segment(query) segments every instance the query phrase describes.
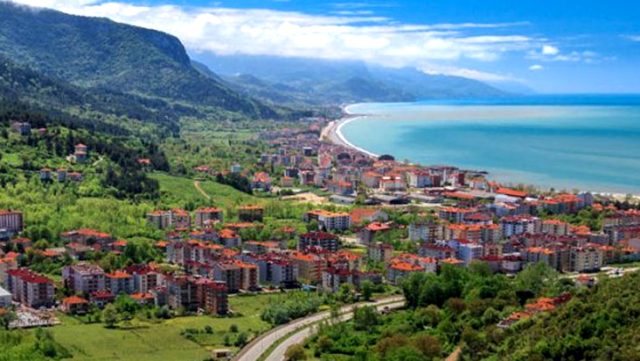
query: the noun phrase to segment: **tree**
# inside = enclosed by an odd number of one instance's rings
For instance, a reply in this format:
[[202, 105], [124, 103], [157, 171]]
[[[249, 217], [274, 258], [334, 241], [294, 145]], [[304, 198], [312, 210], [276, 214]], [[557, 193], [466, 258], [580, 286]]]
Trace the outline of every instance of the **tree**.
[[442, 352], [440, 341], [436, 337], [429, 335], [417, 335], [412, 341], [413, 346], [417, 349], [426, 357], [430, 358], [439, 357]]
[[307, 356], [303, 347], [301, 344], [296, 344], [291, 346], [286, 350], [285, 355], [285, 360], [290, 361], [295, 361], [306, 360]]
[[108, 304], [105, 308], [102, 313], [102, 318], [105, 324], [105, 327], [110, 328], [114, 328], [118, 320], [118, 314], [116, 309], [114, 305], [112, 304]]
[[239, 333], [234, 344], [235, 346], [240, 348], [247, 344], [248, 339], [247, 335], [243, 332], [242, 332], [240, 333]]
[[365, 306], [360, 308], [356, 308], [354, 312], [354, 329], [360, 331], [369, 329], [379, 324], [379, 313], [374, 307], [370, 306]]
[[364, 300], [366, 301], [370, 301], [373, 293], [374, 287], [373, 283], [369, 280], [365, 280], [362, 284], [362, 295]]

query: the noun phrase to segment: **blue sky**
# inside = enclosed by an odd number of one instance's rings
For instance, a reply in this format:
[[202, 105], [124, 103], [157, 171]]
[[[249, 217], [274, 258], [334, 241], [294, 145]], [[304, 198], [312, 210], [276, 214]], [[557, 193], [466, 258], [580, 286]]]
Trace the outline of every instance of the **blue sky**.
[[118, 21], [165, 31], [179, 37], [190, 52], [212, 52], [220, 54], [255, 54], [359, 60], [389, 66], [412, 66], [429, 73], [459, 75], [495, 83], [520, 83], [544, 93], [640, 93], [640, 2], [633, 0], [586, 1], [566, 0], [510, 1], [488, 0], [442, 0], [368, 1], [248, 0], [221, 1], [149, 0], [15, 0], [30, 5], [53, 8], [70, 13], [108, 17]]

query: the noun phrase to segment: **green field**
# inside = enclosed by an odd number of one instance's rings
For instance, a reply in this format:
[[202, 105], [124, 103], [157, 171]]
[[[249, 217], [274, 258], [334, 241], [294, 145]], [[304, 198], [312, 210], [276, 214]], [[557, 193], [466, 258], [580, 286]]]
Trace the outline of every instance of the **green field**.
[[[270, 328], [269, 324], [260, 319], [261, 312], [273, 296], [269, 295], [258, 295], [241, 297], [233, 296], [229, 298], [230, 309], [242, 316], [221, 318], [206, 316], [196, 316], [180, 317], [157, 323], [143, 322], [132, 322], [131, 329], [106, 329], [103, 324], [83, 324], [73, 317], [61, 316], [62, 324], [51, 329], [56, 340], [70, 351], [74, 356], [72, 360], [100, 361], [104, 360], [139, 361], [200, 361], [209, 357], [209, 349], [224, 348], [224, 339], [227, 334], [232, 342], [239, 333], [244, 332], [251, 337]], [[196, 336], [196, 342], [191, 341], [181, 335], [181, 331], [190, 328], [201, 330], [206, 326], [210, 326], [214, 329], [212, 334], [201, 333]], [[238, 333], [233, 333], [228, 330], [235, 324], [238, 328]]]
[[211, 198], [208, 199], [196, 189], [193, 179], [173, 176], [162, 173], [155, 173], [150, 176], [159, 182], [162, 195], [162, 203], [167, 206], [181, 207], [188, 208], [189, 204], [197, 206], [204, 205], [214, 205], [220, 207], [231, 207], [243, 204], [256, 202], [257, 198], [237, 190], [229, 186], [206, 180], [200, 182], [200, 188]]

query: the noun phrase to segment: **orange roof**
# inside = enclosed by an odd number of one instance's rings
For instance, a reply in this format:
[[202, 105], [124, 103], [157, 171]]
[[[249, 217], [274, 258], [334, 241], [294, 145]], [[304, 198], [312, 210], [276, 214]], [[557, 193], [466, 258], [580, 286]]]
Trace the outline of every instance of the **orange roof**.
[[448, 264], [457, 265], [464, 263], [463, 261], [455, 258], [447, 258], [440, 261], [442, 263]]
[[378, 209], [372, 208], [357, 208], [352, 210], [350, 214], [353, 222], [356, 223], [361, 223], [364, 217], [372, 217], [377, 211], [378, 213]]
[[131, 275], [123, 271], [119, 271], [119, 270], [112, 273], [106, 274], [107, 277], [115, 279], [126, 279], [131, 277]]
[[219, 233], [219, 237], [228, 239], [231, 238], [238, 238], [237, 233], [230, 229], [222, 229]]
[[496, 193], [514, 197], [521, 198], [526, 198], [528, 194], [526, 192], [508, 188], [501, 187], [496, 190]]
[[389, 267], [392, 269], [406, 272], [419, 271], [424, 271], [424, 268], [418, 265], [413, 264], [407, 262], [397, 261], [392, 263]]
[[153, 300], [154, 298], [154, 296], [152, 294], [148, 293], [135, 293], [130, 295], [131, 298], [138, 301], [149, 300]]
[[74, 295], [74, 296], [67, 297], [62, 300], [63, 304], [68, 305], [72, 305], [87, 304], [88, 302], [87, 300], [81, 297], [77, 296]]

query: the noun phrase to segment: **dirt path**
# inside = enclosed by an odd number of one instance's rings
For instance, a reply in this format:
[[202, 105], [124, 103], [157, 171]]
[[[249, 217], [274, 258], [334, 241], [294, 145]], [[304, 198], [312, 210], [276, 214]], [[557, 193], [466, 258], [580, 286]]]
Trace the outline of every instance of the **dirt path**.
[[459, 346], [454, 349], [454, 351], [444, 360], [447, 361], [458, 361], [460, 357], [461, 351], [461, 347]]
[[212, 199], [211, 198], [201, 187], [200, 185], [200, 181], [194, 181], [194, 186], [202, 196], [206, 198], [208, 200]]

